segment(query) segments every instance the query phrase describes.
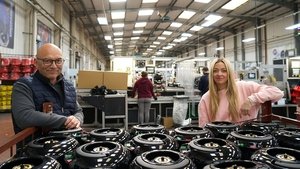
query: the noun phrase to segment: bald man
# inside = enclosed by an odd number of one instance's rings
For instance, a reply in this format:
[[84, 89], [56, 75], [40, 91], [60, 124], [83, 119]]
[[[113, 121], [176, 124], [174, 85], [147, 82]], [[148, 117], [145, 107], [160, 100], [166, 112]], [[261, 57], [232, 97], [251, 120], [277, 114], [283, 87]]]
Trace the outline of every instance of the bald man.
[[32, 75], [27, 77], [23, 77], [16, 81], [13, 87], [12, 96], [12, 114], [15, 134], [28, 127], [43, 127], [53, 129], [73, 129], [78, 128], [82, 125], [84, 116], [81, 108], [76, 99], [76, 91], [72, 83], [71, 83], [64, 78], [62, 74], [62, 70], [64, 62], [61, 49], [53, 44], [47, 43], [40, 47], [37, 52], [36, 59], [36, 63], [37, 71]]

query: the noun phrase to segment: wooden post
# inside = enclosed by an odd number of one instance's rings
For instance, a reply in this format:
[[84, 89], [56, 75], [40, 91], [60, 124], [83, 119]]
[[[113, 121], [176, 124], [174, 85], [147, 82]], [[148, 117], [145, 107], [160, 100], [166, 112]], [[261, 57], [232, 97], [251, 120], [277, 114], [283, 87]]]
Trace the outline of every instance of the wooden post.
[[261, 122], [268, 123], [270, 123], [272, 120], [272, 105], [271, 101], [267, 101], [261, 105], [262, 114], [261, 115]]

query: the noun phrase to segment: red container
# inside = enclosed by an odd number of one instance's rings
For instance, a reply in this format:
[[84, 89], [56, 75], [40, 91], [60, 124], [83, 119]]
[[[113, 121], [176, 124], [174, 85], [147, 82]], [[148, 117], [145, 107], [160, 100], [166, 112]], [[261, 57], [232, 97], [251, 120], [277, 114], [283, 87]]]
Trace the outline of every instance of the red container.
[[16, 66], [21, 65], [21, 60], [18, 58], [12, 58], [11, 61], [11, 65], [12, 65]]
[[3, 80], [8, 80], [9, 78], [9, 74], [7, 73], [1, 73], [0, 79]]
[[13, 66], [11, 70], [11, 72], [16, 73], [17, 73], [21, 72], [20, 66]]
[[0, 67], [0, 73], [8, 73], [9, 72], [9, 68], [6, 66], [2, 67]]
[[20, 78], [21, 77], [20, 73], [11, 73], [10, 80], [16, 80]]
[[21, 62], [22, 65], [24, 66], [28, 66], [33, 64], [33, 61], [32, 60], [34, 59], [30, 58], [23, 58]]
[[9, 66], [10, 64], [10, 59], [8, 58], [1, 58], [1, 66]]
[[30, 65], [27, 65], [23, 67], [22, 72], [25, 73], [29, 73], [33, 70], [32, 69]]

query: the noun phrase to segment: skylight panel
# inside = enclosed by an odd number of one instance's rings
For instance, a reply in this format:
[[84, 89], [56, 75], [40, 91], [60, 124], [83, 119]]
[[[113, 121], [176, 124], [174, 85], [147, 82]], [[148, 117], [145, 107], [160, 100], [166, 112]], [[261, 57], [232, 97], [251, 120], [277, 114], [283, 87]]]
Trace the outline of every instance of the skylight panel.
[[152, 14], [154, 10], [152, 9], [142, 9], [144, 10], [139, 10], [139, 11], [138, 15], [141, 16], [145, 16], [152, 15]]
[[159, 0], [143, 0], [142, 3], [155, 3]]
[[148, 22], [137, 22], [135, 25], [135, 27], [145, 27], [147, 23]]
[[106, 17], [98, 17], [97, 20], [100, 25], [108, 25], [108, 22]]
[[190, 11], [183, 11], [179, 16], [179, 18], [185, 19], [189, 19], [197, 12]]
[[166, 35], [171, 35], [173, 33], [170, 31], [163, 31], [163, 33], [161, 34]]
[[124, 19], [125, 17], [125, 11], [119, 11], [117, 12], [111, 12], [111, 15], [112, 19]]
[[173, 27], [177, 27], [177, 28], [182, 26], [182, 23], [176, 22], [172, 22], [170, 26]]
[[194, 25], [196, 26], [194, 26], [189, 30], [194, 31], [198, 31], [202, 29], [204, 27], [200, 26]]
[[221, 7], [222, 9], [233, 10], [240, 6], [241, 5], [248, 1], [249, 0], [231, 0], [231, 1], [227, 3], [223, 6]]

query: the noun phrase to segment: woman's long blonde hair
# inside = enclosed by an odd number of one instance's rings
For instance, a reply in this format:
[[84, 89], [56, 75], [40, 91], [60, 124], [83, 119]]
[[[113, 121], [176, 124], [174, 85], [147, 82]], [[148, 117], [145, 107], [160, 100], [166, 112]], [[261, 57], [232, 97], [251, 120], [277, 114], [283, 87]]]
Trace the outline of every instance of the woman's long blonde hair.
[[217, 86], [214, 81], [213, 76], [213, 72], [215, 64], [220, 62], [224, 63], [228, 74], [226, 95], [229, 103], [229, 107], [228, 107], [231, 119], [233, 122], [238, 121], [239, 117], [238, 108], [238, 96], [235, 75], [230, 63], [227, 59], [223, 58], [217, 58], [212, 61], [210, 65], [209, 82], [209, 83], [210, 105], [209, 105], [211, 113], [210, 119], [211, 121], [215, 121], [217, 111], [219, 107], [219, 103], [220, 99], [218, 94], [218, 90]]

